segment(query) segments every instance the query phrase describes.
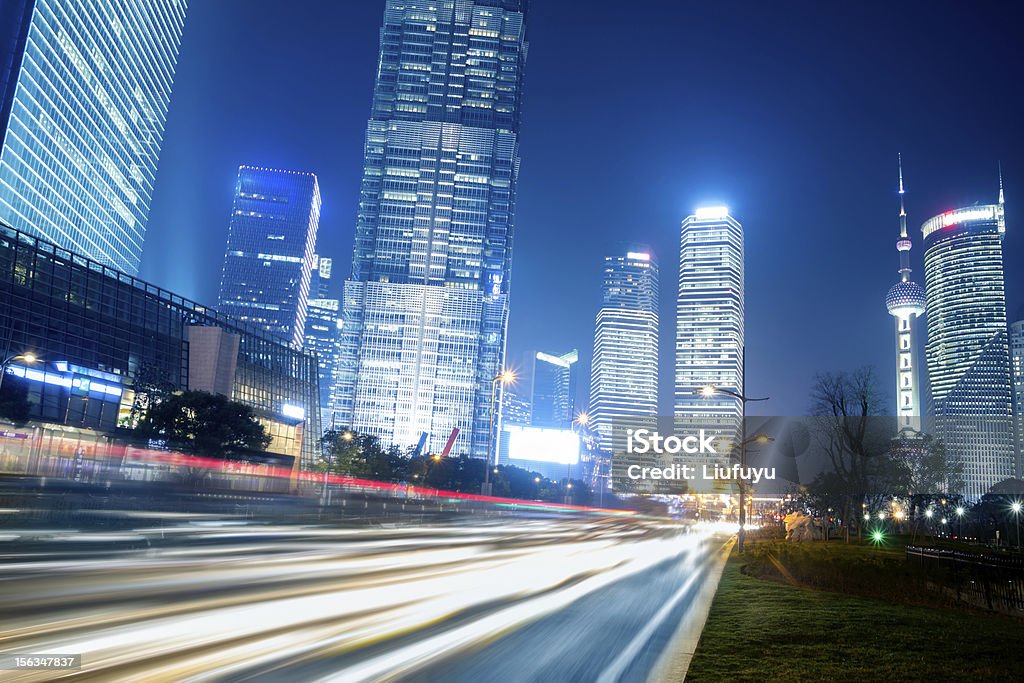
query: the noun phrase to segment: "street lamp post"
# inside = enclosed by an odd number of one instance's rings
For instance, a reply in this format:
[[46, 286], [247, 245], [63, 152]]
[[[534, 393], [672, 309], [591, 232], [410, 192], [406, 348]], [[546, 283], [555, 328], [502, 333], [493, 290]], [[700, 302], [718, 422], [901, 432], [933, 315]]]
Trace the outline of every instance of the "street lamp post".
[[1020, 515], [1023, 506], [1018, 500], [1011, 504], [1011, 509], [1014, 513], [1016, 524], [1016, 530], [1018, 553], [1021, 549]]
[[[746, 403], [769, 400], [769, 397], [752, 398], [745, 395], [745, 376], [739, 393], [729, 389], [712, 386], [704, 386], [700, 392], [703, 396], [709, 398], [717, 394], [723, 394], [739, 399], [741, 403], [741, 421], [740, 444], [741, 470], [746, 468], [747, 445], [752, 442], [767, 443], [770, 439], [763, 435], [758, 435], [748, 440], [746, 436], [746, 427], [745, 423], [746, 411]], [[737, 548], [739, 552], [743, 552], [745, 536], [746, 514], [746, 482], [739, 478], [740, 501], [739, 526]]]
[[962, 506], [958, 506], [955, 510], [956, 514], [958, 518], [958, 536], [962, 541], [962, 519], [965, 511]]
[[0, 363], [0, 388], [2, 388], [3, 381], [9, 365], [15, 361], [21, 360], [29, 364], [36, 363], [38, 359], [33, 353], [25, 353], [5, 357]]
[[493, 448], [495, 417], [496, 408], [495, 403], [496, 388], [499, 382], [504, 385], [515, 381], [515, 373], [511, 370], [505, 370], [492, 379], [488, 442], [485, 471], [485, 476], [481, 491], [482, 495], [490, 496], [492, 493], [492, 485], [490, 480], [491, 464], [493, 456]]

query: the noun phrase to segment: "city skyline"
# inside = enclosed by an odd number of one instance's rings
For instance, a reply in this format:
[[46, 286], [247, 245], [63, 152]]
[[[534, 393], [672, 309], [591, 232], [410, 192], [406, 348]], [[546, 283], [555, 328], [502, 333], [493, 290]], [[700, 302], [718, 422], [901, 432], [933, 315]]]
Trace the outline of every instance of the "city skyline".
[[[891, 9], [906, 21], [900, 35], [879, 9], [856, 8], [842, 27], [828, 8], [817, 8], [805, 17], [785, 10], [727, 18], [724, 9], [668, 9], [669, 3], [647, 2], [643, 6], [686, 17], [696, 34], [725, 20], [738, 22], [732, 39], [744, 48], [695, 68], [688, 57], [709, 39], [700, 38], [677, 55], [644, 31], [660, 37], [670, 26], [648, 26], [642, 15], [619, 17], [611, 3], [593, 2], [587, 21], [600, 36], [615, 28], [637, 58], [622, 53], [593, 52], [588, 67], [574, 54], [587, 42], [580, 32], [560, 34], [571, 8], [540, 4], [531, 7], [531, 74], [525, 112], [508, 358], [524, 358], [530, 348], [581, 348], [581, 370], [590, 366], [589, 338], [600, 279], [599, 260], [623, 241], [642, 240], [667, 264], [677, 248], [679, 220], [699, 205], [725, 203], [743, 217], [747, 232], [747, 379], [750, 390], [773, 396], [751, 410], [786, 415], [807, 412], [807, 393], [815, 372], [876, 366], [881, 377], [895, 372], [891, 319], [881, 302], [893, 281], [893, 263], [879, 255], [892, 251], [892, 157], [901, 150], [908, 181], [907, 213], [922, 217], [996, 195], [998, 159], [1005, 174], [1009, 224], [1006, 240], [1008, 311], [1012, 319], [1022, 303], [1021, 234], [1012, 227], [1023, 143], [1013, 124], [1021, 98], [1006, 89], [990, 89], [994, 100], [983, 117], [966, 113], [968, 100], [955, 98], [939, 111], [933, 107], [933, 92], [1013, 80], [1021, 67], [998, 56], [1011, 43], [1001, 26], [989, 34], [995, 50], [955, 59], [935, 51], [930, 38], [936, 33], [992, 20], [983, 9], [975, 14], [950, 7], [915, 20], [913, 7]], [[239, 162], [308, 168], [319, 173], [325, 200], [321, 252], [334, 257], [339, 278], [346, 277], [383, 2], [346, 7], [303, 3], [291, 9], [270, 4], [258, 16], [245, 16], [250, 37], [272, 36], [278, 49], [248, 55], [226, 28], [237, 24], [242, 3], [217, 3], [188, 9], [198, 18], [188, 24], [145, 256], [144, 276], [203, 301], [214, 301], [216, 266], [201, 251], [211, 231], [224, 230], [223, 216], [230, 209], [230, 188]], [[640, 158], [597, 132], [634, 116], [620, 106], [599, 107], [591, 69], [614, 75], [640, 62], [649, 68], [630, 72], [624, 96], [673, 79], [673, 73], [690, 79], [686, 88], [661, 90], [665, 105], [646, 113], [635, 144], [651, 150]], [[295, 78], [287, 91], [302, 103], [303, 130], [287, 126], [297, 110], [286, 102], [269, 102], [257, 115], [221, 84], [255, 85], [244, 62], [255, 72]], [[753, 29], [770, 15], [790, 36], [814, 22], [823, 28], [807, 44], [761, 38]], [[771, 89], [812, 51], [821, 62], [794, 96]], [[751, 53], [769, 49], [779, 62], [765, 74], [763, 86], [744, 80]], [[850, 94], [820, 80], [820, 71], [832, 69], [838, 78], [854, 78], [840, 53], [857, 55], [855, 84]], [[715, 116], [687, 111], [680, 103], [704, 91], [717, 95]], [[830, 277], [860, 295], [845, 298], [842, 308], [832, 305], [831, 286], [808, 286], [808, 282]], [[674, 272], [663, 277], [661, 318], [671, 321]], [[896, 53], [858, 40], [871, 25]], [[563, 102], [579, 102], [570, 129], [550, 123], [566, 112]], [[823, 325], [807, 330], [802, 324], [801, 306], [815, 310]], [[671, 406], [671, 378], [663, 377], [661, 409]], [[923, 71], [915, 55], [924, 48], [937, 65]], [[922, 273], [922, 252], [914, 250], [910, 267]], [[574, 197], [585, 188], [600, 200], [578, 202]], [[662, 367], [670, 367], [672, 349], [662, 345]], [[202, 143], [183, 148], [184, 139], [199, 135]], [[887, 104], [900, 91], [903, 105], [895, 109]], [[333, 95], [313, 83], [336, 83]], [[756, 116], [749, 115], [751, 97], [759, 98]], [[163, 254], [181, 255], [172, 269]], [[555, 297], [568, 305], [545, 307]]]

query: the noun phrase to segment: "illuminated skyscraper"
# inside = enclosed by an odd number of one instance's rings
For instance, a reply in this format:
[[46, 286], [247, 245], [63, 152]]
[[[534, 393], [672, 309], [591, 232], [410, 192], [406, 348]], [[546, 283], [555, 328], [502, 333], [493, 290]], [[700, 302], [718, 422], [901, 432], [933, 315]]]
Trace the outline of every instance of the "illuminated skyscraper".
[[1016, 435], [1016, 462], [1017, 478], [1024, 478], [1024, 319], [1010, 325], [1010, 344], [1011, 368], [1013, 379], [1014, 408]]
[[900, 281], [891, 288], [886, 297], [887, 310], [896, 320], [896, 411], [900, 429], [920, 430], [920, 405], [919, 358], [917, 332], [918, 322], [926, 307], [926, 297], [923, 287], [910, 280], [909, 256], [912, 244], [907, 231], [902, 169], [900, 157], [899, 172], [899, 185], [900, 207], [899, 220], [900, 234], [896, 247], [900, 255]]
[[1, 0], [0, 11], [0, 217], [18, 229], [133, 275], [138, 271], [186, 11], [186, 0]]
[[306, 351], [314, 352], [317, 358], [321, 416], [321, 426], [326, 430], [338, 426], [335, 410], [335, 392], [337, 381], [337, 365], [340, 337], [340, 300], [334, 293], [332, 278], [332, 259], [314, 255], [310, 287], [310, 294], [305, 322], [305, 332], [304, 347]]
[[242, 166], [239, 171], [220, 288], [218, 310], [237, 319], [251, 323], [300, 348], [303, 343], [321, 201], [317, 179], [315, 174]]
[[576, 364], [578, 360], [578, 352], [574, 349], [566, 353], [557, 355], [537, 351], [534, 357], [532, 385], [532, 426], [569, 429], [575, 417], [576, 403]]
[[530, 402], [520, 396], [513, 390], [505, 389], [502, 398], [503, 403], [502, 410], [502, 426], [514, 425], [519, 426], [530, 426], [532, 418]]
[[[637, 251], [605, 258], [602, 288], [602, 303], [596, 317], [596, 322], [590, 391], [589, 427], [596, 433], [602, 448], [609, 452], [613, 450], [613, 426], [619, 439], [619, 430], [630, 428], [637, 422], [653, 419], [657, 415], [658, 395], [658, 266], [649, 252]], [[614, 448], [621, 448], [617, 441]]]
[[936, 435], [944, 440], [947, 453], [963, 463], [966, 496], [979, 499], [993, 484], [1014, 475], [1015, 467], [1012, 388], [1005, 302], [1002, 244], [1005, 227], [1003, 198], [1001, 188], [998, 204], [980, 205], [949, 211], [934, 217], [923, 224], [925, 276], [928, 312], [926, 354]]
[[727, 207], [706, 207], [685, 218], [681, 227], [680, 266], [678, 287], [675, 353], [674, 418], [682, 429], [706, 428], [719, 430], [727, 440], [738, 436], [743, 410], [739, 399], [724, 393], [702, 394], [702, 388], [711, 387], [737, 393], [743, 393], [744, 353], [744, 249], [743, 228], [728, 212]]
[[344, 288], [342, 349], [339, 380], [339, 408], [352, 428], [378, 437], [386, 444], [414, 445], [425, 431], [432, 450], [440, 450], [454, 428], [460, 433], [452, 453], [485, 457], [489, 440], [492, 379], [503, 369], [516, 181], [519, 162], [519, 136], [522, 81], [526, 55], [525, 0], [387, 0], [385, 11], [378, 71], [365, 144], [365, 158], [351, 275]]

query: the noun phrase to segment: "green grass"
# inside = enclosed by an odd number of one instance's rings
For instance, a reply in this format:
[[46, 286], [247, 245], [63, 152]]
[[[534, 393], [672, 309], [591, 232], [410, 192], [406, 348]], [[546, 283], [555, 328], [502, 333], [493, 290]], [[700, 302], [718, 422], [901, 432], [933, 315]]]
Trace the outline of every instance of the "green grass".
[[747, 576], [740, 571], [741, 561], [734, 555], [727, 564], [698, 648], [687, 675], [687, 681], [815, 681], [1021, 680], [1023, 624], [1008, 618], [929, 607], [909, 606], [868, 598], [811, 590]]

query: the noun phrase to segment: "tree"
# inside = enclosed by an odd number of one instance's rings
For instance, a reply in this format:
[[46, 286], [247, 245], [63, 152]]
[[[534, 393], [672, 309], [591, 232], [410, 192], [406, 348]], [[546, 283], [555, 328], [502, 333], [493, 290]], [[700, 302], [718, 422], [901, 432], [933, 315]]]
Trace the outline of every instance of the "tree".
[[378, 438], [371, 435], [359, 434], [351, 430], [337, 430], [333, 429], [326, 432], [321, 439], [322, 460], [318, 467], [318, 471], [366, 479], [388, 482], [398, 482], [406, 479], [408, 471], [408, 459], [396, 445], [385, 449]]
[[880, 417], [884, 407], [874, 371], [871, 367], [863, 367], [854, 372], [824, 373], [816, 376], [811, 396], [813, 421], [817, 443], [826, 454], [832, 466], [832, 476], [816, 480], [821, 496], [842, 501], [843, 519], [848, 539], [850, 520], [857, 524], [858, 534], [861, 530], [861, 511], [869, 494], [877, 489], [878, 480], [884, 473], [883, 458], [889, 449], [891, 439], [895, 431], [895, 421]]
[[121, 426], [131, 429], [136, 427], [149, 408], [172, 394], [175, 388], [173, 383], [168, 380], [166, 373], [157, 366], [151, 363], [143, 363], [137, 369], [132, 384], [132, 402], [129, 414], [125, 419]]
[[219, 394], [189, 390], [175, 393], [165, 397], [150, 407], [135, 429], [135, 433], [144, 438], [166, 440], [194, 452], [215, 455], [244, 450], [264, 450], [270, 444], [271, 439], [251, 408]]
[[930, 495], [943, 495], [947, 492], [954, 492], [962, 489], [963, 464], [948, 457], [942, 441], [928, 434], [913, 432], [902, 432], [892, 441], [888, 461], [894, 494], [907, 497]]

